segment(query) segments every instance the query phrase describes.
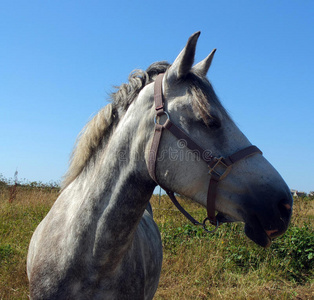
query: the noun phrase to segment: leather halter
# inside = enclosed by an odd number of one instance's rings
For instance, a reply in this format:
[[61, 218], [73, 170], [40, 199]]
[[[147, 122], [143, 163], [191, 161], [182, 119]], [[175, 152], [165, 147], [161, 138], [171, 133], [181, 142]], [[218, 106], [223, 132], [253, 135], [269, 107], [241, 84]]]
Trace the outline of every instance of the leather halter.
[[[149, 156], [148, 171], [153, 180], [159, 185], [156, 175], [156, 165], [158, 150], [163, 130], [165, 129], [169, 130], [172, 134], [180, 140], [184, 140], [187, 147], [191, 150], [195, 150], [207, 164], [209, 168], [208, 174], [211, 175], [209, 182], [207, 197], [207, 216], [203, 222], [201, 223], [195, 220], [179, 203], [175, 197], [174, 193], [166, 188], [161, 186], [166, 192], [174, 204], [184, 216], [188, 219], [195, 225], [202, 225], [206, 231], [211, 232], [215, 231], [219, 227], [219, 222], [216, 217], [215, 212], [215, 203], [217, 192], [217, 188], [219, 181], [227, 176], [233, 164], [246, 157], [258, 153], [263, 154], [256, 146], [250, 146], [239, 151], [225, 158], [223, 157], [216, 157], [212, 155], [203, 155], [208, 152], [191, 139], [181, 128], [171, 122], [168, 112], [164, 110], [164, 105], [162, 89], [162, 82], [164, 73], [158, 75], [155, 81], [154, 92], [154, 98], [156, 114], [155, 119], [155, 130]], [[208, 221], [217, 227], [213, 231], [209, 231], [205, 226]], [[166, 115], [167, 119], [164, 124], [160, 124], [159, 121], [161, 115]]]

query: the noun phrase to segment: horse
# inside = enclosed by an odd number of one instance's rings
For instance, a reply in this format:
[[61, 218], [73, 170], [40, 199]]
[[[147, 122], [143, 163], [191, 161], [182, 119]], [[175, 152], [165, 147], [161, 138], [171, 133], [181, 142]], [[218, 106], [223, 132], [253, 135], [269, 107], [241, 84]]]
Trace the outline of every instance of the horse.
[[59, 196], [46, 216], [34, 232], [30, 243], [27, 260], [27, 269], [31, 299], [152, 299], [158, 287], [162, 263], [162, 241], [149, 201], [157, 183], [172, 195], [176, 192], [208, 208], [208, 217], [204, 222], [204, 229], [210, 223], [219, 225], [225, 222], [245, 222], [245, 234], [261, 247], [268, 247], [274, 238], [283, 234], [289, 225], [293, 203], [289, 189], [281, 176], [265, 158], [257, 147], [253, 146], [233, 121], [217, 97], [207, 76], [215, 51], [211, 52], [205, 59], [194, 65], [196, 46], [200, 32], [196, 32], [188, 40], [184, 48], [171, 65], [165, 61], [154, 63], [145, 71], [137, 70], [132, 72], [127, 83], [122, 85], [111, 95], [112, 101], [98, 112], [83, 129], [78, 138], [71, 157], [69, 169], [65, 176]]

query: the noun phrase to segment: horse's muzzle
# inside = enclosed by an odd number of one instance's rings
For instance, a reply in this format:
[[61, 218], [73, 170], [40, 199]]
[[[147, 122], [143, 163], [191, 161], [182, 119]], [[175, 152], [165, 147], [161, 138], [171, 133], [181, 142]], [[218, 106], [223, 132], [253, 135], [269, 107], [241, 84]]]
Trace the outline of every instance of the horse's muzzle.
[[248, 237], [257, 244], [263, 247], [268, 247], [271, 245], [272, 239], [282, 235], [287, 229], [289, 225], [292, 213], [292, 206], [293, 200], [290, 194], [285, 193], [286, 197], [276, 198], [281, 200], [274, 199], [271, 201], [263, 201], [273, 204], [268, 207], [267, 206], [262, 208], [256, 206], [254, 211], [250, 211], [250, 214], [246, 214], [245, 219], [245, 232]]

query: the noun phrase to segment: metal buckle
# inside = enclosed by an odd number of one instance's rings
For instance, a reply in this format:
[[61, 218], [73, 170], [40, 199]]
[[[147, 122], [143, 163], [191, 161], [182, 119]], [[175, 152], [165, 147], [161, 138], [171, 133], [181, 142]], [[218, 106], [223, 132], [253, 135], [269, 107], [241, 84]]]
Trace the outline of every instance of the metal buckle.
[[[154, 123], [157, 124], [164, 125], [167, 121], [168, 120], [170, 120], [170, 118], [169, 114], [165, 111], [164, 111], [159, 115], [155, 115], [154, 119]], [[164, 124], [160, 124], [160, 122], [159, 124], [160, 118], [162, 115], [166, 115], [167, 119], [165, 122]], [[158, 116], [158, 121], [157, 119]]]
[[220, 221], [216, 220], [216, 227], [212, 230], [208, 230], [207, 227], [206, 223], [207, 221], [212, 225], [213, 225], [208, 217], [207, 216], [204, 220], [202, 225], [204, 230], [209, 233], [213, 233], [216, 232], [219, 226], [219, 222]]
[[[218, 179], [222, 179], [226, 177], [230, 171], [230, 166], [229, 166], [223, 162], [224, 157], [223, 159], [223, 157], [216, 158], [218, 157], [214, 157], [214, 159], [215, 163], [213, 167], [207, 166], [209, 167], [209, 171], [208, 174], [212, 175], [212, 173], [214, 173], [220, 178]], [[225, 169], [221, 171], [223, 172], [218, 172], [220, 171], [216, 169], [219, 165], [220, 165]]]

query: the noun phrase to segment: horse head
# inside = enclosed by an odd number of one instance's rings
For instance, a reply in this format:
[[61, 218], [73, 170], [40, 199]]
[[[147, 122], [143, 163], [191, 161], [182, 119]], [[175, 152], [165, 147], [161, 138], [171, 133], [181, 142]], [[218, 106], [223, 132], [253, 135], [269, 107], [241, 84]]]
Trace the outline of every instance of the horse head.
[[[168, 130], [163, 130], [156, 159], [155, 180], [166, 189], [185, 196], [207, 207], [208, 188], [210, 179], [214, 173], [209, 173], [208, 164], [204, 158], [227, 157], [251, 146], [250, 142], [229, 116], [219, 100], [206, 76], [212, 61], [215, 51], [211, 52], [209, 56], [193, 67], [196, 45], [200, 33], [198, 32], [190, 37], [185, 47], [165, 73], [162, 82], [162, 93], [164, 101], [164, 112], [157, 117], [160, 124], [166, 123], [167, 118], [187, 136], [198, 144], [205, 151], [191, 151], [187, 145], [186, 139], [175, 136]], [[219, 223], [240, 221], [245, 223], [245, 234], [256, 243], [264, 247], [270, 246], [272, 239], [284, 233], [288, 226], [292, 211], [292, 198], [288, 187], [280, 175], [261, 153], [254, 153], [250, 155], [246, 155], [228, 167], [228, 175], [219, 178], [215, 198], [215, 208], [218, 212], [217, 219]], [[147, 116], [152, 127], [152, 121], [156, 115], [156, 109], [153, 105]], [[154, 138], [149, 134], [146, 153], [148, 153]], [[152, 88], [148, 87], [141, 92], [145, 94], [150, 93], [149, 97], [152, 99]], [[149, 164], [150, 155], [146, 154], [146, 163]]]

